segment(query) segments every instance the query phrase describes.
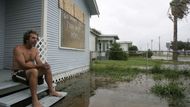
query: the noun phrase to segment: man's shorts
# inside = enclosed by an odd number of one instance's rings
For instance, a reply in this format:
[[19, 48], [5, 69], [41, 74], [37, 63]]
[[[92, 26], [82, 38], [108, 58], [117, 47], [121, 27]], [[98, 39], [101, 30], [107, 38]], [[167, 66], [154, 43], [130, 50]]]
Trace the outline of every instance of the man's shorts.
[[[14, 70], [14, 73], [12, 75], [12, 80], [15, 82], [20, 82], [26, 85], [29, 85], [29, 80], [27, 79], [26, 72], [23, 70]], [[38, 79], [38, 85], [40, 85], [44, 83], [44, 79], [43, 76], [39, 76]]]

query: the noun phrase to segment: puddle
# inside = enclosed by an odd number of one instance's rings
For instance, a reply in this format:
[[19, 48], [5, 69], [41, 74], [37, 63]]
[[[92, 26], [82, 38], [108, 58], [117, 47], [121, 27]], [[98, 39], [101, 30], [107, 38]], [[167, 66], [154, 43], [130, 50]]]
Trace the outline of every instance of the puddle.
[[[162, 98], [150, 93], [149, 89], [155, 84], [155, 82], [151, 77], [150, 75], [146, 75], [142, 74], [138, 75], [137, 78], [132, 81], [128, 82], [120, 82], [108, 84], [107, 82], [103, 81], [99, 78], [98, 79], [93, 76], [88, 73], [87, 73], [72, 79], [67, 80], [63, 83], [59, 83], [56, 88], [60, 90], [68, 92], [68, 94], [64, 99], [60, 101], [52, 107], [177, 107], [170, 104], [169, 105], [166, 99]], [[183, 107], [190, 107], [190, 94], [188, 98], [188, 95], [186, 101], [188, 105]], [[189, 79], [180, 80], [183, 81], [189, 80], [188, 81], [185, 85], [189, 85], [190, 84]]]
[[144, 75], [139, 75], [136, 79], [128, 83], [124, 82], [115, 83], [118, 85], [116, 85], [112, 88], [101, 88], [103, 87], [98, 88], [95, 92], [96, 94], [90, 98], [90, 102], [89, 107], [168, 107], [168, 105], [167, 101], [163, 100], [158, 97], [153, 95], [154, 94], [150, 94], [149, 89], [154, 85], [154, 81], [146, 76]]

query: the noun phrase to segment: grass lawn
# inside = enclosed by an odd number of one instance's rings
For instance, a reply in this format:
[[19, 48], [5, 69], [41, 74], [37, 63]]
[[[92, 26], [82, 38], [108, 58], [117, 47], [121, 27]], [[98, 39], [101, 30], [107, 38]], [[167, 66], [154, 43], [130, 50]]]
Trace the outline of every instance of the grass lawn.
[[[101, 81], [108, 82], [127, 81], [131, 81], [136, 78], [139, 73], [142, 73], [147, 74], [153, 77], [153, 78], [157, 83], [150, 89], [152, 93], [165, 98], [169, 98], [173, 100], [175, 99], [180, 100], [184, 98], [185, 96], [185, 88], [188, 86], [183, 85], [182, 82], [177, 81], [182, 77], [186, 77], [189, 78], [190, 76], [190, 71], [188, 70], [184, 70], [180, 71], [168, 69], [161, 69], [160, 65], [163, 64], [184, 64], [184, 61], [183, 63], [179, 62], [166, 61], [162, 60], [156, 60], [148, 59], [141, 57], [130, 57], [129, 59], [125, 61], [113, 60], [97, 60], [92, 63], [91, 68], [91, 72], [95, 74], [95, 76]], [[146, 67], [147, 65], [153, 67], [150, 69], [140, 69], [139, 66], [142, 67]], [[175, 107], [184, 107], [180, 105]], [[176, 104], [173, 105], [178, 105], [182, 103]], [[180, 102], [178, 101], [173, 101], [176, 102]]]
[[[138, 73], [147, 71], [145, 70], [147, 69], [140, 69], [143, 68], [149, 67], [153, 68], [148, 71], [152, 70], [157, 72], [157, 70], [161, 71], [160, 66], [162, 64], [182, 64], [180, 63], [184, 64], [184, 62], [176, 62], [170, 61], [147, 59], [143, 57], [130, 57], [129, 59], [125, 61], [117, 60], [97, 60], [92, 63], [91, 67], [91, 71], [96, 71], [94, 72], [98, 75], [104, 76], [108, 76], [112, 78], [114, 80], [123, 80], [123, 78], [127, 79], [135, 77]], [[190, 74], [188, 71], [188, 75]], [[158, 66], [159, 68], [159, 69], [157, 68]], [[169, 70], [164, 70], [167, 71]], [[156, 69], [155, 67], [156, 65]]]

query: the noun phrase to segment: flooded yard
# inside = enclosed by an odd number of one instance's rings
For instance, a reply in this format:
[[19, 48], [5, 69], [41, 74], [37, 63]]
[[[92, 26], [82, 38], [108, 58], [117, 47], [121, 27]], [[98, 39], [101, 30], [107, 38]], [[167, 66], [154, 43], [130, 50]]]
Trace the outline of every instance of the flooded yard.
[[[126, 61], [115, 61], [111, 60], [99, 61], [95, 61], [91, 66], [89, 72], [80, 75], [72, 78], [67, 79], [63, 82], [58, 83], [56, 88], [59, 90], [68, 92], [68, 94], [65, 98], [53, 106], [56, 107], [190, 107], [190, 62], [186, 63], [182, 62], [174, 63], [170, 61], [157, 60], [153, 60], [149, 59], [149, 63], [146, 63], [146, 60], [143, 58], [135, 58], [130, 59]], [[148, 67], [150, 69], [143, 69]]]
[[94, 74], [86, 73], [77, 77], [71, 78], [73, 79], [68, 79], [64, 82], [63, 83], [59, 83], [56, 88], [60, 90], [68, 92], [68, 95], [61, 101], [52, 107], [190, 107], [190, 82], [189, 78], [182, 78], [178, 80], [182, 82], [181, 84], [185, 86], [185, 98], [179, 101], [174, 101], [170, 99], [160, 97], [150, 92], [151, 86], [152, 88], [154, 84], [162, 82], [163, 81], [160, 81], [154, 80], [152, 75], [148, 74], [143, 74], [141, 73], [136, 76], [133, 80], [129, 81], [122, 81], [112, 82], [108, 79], [100, 77], [96, 77]]
[[149, 89], [153, 86], [154, 82], [154, 81], [147, 76], [145, 75], [138, 75], [136, 79], [130, 82], [119, 82], [110, 86], [111, 87], [100, 87], [96, 90], [95, 91], [96, 94], [90, 98], [90, 102], [89, 107], [168, 107], [168, 105], [167, 101], [156, 96], [152, 94], [150, 94]]

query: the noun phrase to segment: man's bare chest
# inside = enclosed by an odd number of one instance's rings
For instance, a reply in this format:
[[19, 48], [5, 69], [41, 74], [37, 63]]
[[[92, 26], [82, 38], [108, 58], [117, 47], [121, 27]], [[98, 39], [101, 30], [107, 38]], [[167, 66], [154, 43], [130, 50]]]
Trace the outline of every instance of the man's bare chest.
[[24, 53], [23, 54], [25, 61], [25, 62], [32, 61], [34, 61], [36, 56], [36, 52], [33, 50], [26, 50], [22, 52]]

